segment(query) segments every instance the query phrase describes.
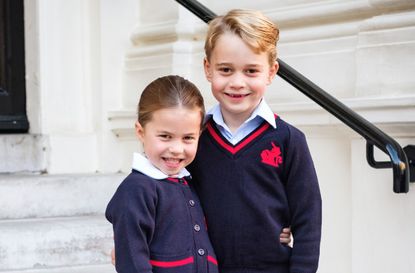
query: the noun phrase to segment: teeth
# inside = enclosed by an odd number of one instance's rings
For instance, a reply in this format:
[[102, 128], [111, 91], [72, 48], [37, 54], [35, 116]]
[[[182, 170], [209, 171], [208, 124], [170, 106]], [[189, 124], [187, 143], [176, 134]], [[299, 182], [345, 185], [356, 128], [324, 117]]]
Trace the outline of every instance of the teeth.
[[240, 98], [248, 95], [244, 94], [227, 94], [231, 97], [236, 98]]
[[181, 160], [182, 159], [169, 158], [165, 158], [166, 161], [171, 162], [180, 162]]

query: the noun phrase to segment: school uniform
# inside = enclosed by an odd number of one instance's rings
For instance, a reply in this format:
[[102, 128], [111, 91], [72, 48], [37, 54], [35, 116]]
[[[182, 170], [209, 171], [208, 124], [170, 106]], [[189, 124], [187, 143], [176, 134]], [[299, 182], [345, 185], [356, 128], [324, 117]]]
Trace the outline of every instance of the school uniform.
[[[232, 138], [232, 134], [226, 134], [226, 129], [218, 106], [209, 112], [206, 127], [200, 138], [196, 160], [188, 167], [195, 179], [194, 183], [202, 204], [209, 227], [208, 231], [218, 259], [220, 273], [305, 273], [316, 272], [318, 266], [321, 229], [321, 198], [316, 174], [304, 134], [275, 115], [263, 100], [253, 114], [241, 128], [246, 134], [235, 142]], [[294, 239], [294, 248], [280, 243], [279, 236], [283, 228], [291, 226]]]
[[155, 167], [144, 156], [134, 153], [133, 170], [120, 185], [108, 205], [106, 211], [106, 218], [113, 224], [116, 259], [116, 270], [120, 273], [202, 273], [209, 272], [218, 273], [216, 258], [207, 234], [205, 221], [199, 200], [190, 185], [190, 173], [185, 169], [181, 171], [177, 178], [170, 178]]

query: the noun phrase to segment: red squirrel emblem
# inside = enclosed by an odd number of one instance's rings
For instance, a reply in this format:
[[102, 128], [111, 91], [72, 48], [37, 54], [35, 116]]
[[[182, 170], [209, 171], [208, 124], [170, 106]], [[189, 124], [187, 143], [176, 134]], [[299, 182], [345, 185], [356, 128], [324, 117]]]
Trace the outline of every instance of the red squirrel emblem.
[[282, 162], [281, 152], [280, 147], [276, 146], [273, 142], [271, 142], [272, 148], [271, 150], [263, 150], [261, 153], [261, 157], [262, 161], [261, 162], [272, 166], [274, 167], [278, 167]]

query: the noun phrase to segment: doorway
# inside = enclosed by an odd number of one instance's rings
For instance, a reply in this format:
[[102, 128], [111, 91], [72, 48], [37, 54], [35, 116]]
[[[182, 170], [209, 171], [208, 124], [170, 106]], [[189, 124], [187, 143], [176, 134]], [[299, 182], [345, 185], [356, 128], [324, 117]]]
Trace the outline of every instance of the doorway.
[[24, 25], [24, 15], [23, 0], [0, 0], [0, 133], [28, 133], [29, 125], [26, 113], [25, 67]]

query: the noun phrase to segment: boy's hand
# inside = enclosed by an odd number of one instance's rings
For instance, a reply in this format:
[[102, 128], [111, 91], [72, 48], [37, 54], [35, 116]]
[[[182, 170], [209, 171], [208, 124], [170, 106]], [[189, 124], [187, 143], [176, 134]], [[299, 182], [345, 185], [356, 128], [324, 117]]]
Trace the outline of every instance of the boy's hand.
[[287, 228], [283, 228], [283, 229], [280, 235], [280, 243], [284, 244], [288, 244], [291, 245], [292, 239], [291, 229], [288, 226]]
[[112, 248], [111, 253], [111, 262], [115, 267], [115, 248]]

